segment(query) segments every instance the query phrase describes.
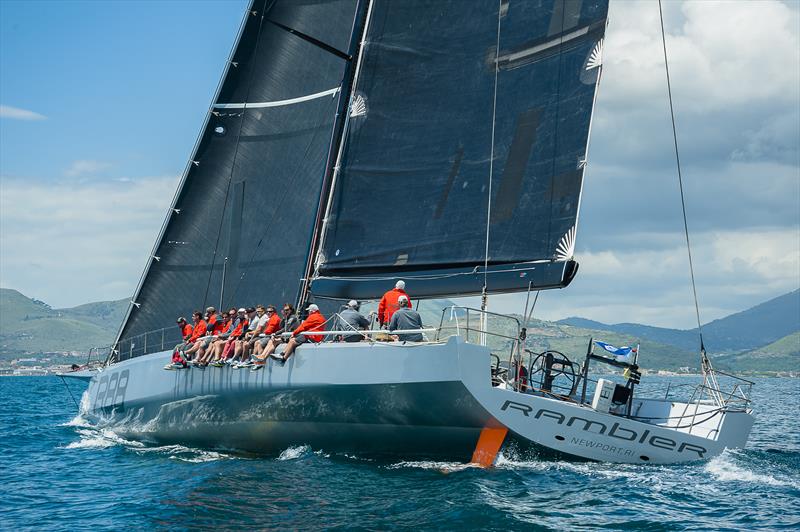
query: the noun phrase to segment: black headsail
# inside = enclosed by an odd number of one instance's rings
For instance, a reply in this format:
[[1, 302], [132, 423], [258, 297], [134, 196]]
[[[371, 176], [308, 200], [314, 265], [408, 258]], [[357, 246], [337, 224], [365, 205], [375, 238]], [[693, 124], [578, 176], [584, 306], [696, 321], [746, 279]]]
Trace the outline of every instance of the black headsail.
[[363, 66], [354, 88], [350, 120], [311, 289], [315, 297], [368, 298], [379, 296], [397, 276], [406, 279], [415, 297], [481, 293], [485, 282], [488, 293], [567, 286], [578, 267], [572, 258], [591, 116], [599, 76], [608, 0], [560, 0], [483, 2], [406, 0], [374, 0], [363, 55]]
[[145, 334], [171, 325], [176, 317], [207, 306], [294, 302], [306, 263], [307, 251], [341, 95], [342, 80], [348, 75], [355, 23], [362, 18], [357, 15], [357, 0], [254, 0], [245, 16], [236, 47], [169, 214], [117, 340], [118, 360], [145, 353], [161, 340], [161, 333]]

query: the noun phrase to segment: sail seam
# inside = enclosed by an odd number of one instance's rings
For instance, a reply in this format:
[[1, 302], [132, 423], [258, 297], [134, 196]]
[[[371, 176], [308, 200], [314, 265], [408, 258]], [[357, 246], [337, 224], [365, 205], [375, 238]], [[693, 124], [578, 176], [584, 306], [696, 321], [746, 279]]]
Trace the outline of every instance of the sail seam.
[[340, 89], [340, 87], [334, 87], [334, 88], [319, 92], [299, 97], [288, 99], [264, 102], [228, 103], [215, 104], [214, 109], [249, 109], [275, 107], [285, 106], [312, 100], [327, 96], [335, 95]]
[[293, 28], [289, 27], [270, 19], [266, 19], [267, 22], [287, 32], [300, 38], [309, 43], [338, 57], [347, 61], [352, 60], [352, 57], [348, 54], [322, 41]]

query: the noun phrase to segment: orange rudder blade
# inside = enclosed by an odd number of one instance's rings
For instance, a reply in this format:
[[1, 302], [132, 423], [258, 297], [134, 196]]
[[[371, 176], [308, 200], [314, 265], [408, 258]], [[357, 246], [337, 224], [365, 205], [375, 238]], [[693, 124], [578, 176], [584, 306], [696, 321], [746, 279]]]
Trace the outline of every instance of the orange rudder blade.
[[472, 457], [471, 463], [475, 463], [485, 468], [492, 466], [506, 436], [508, 431], [506, 427], [498, 428], [494, 428], [486, 427], [482, 429], [479, 439]]

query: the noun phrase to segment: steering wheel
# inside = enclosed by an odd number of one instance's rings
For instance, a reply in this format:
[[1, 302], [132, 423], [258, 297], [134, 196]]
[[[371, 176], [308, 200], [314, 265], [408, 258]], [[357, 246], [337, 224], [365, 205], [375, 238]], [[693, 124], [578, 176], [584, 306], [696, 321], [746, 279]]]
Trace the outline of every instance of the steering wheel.
[[531, 356], [535, 355], [529, 367], [529, 378], [531, 383], [535, 382], [538, 374], [539, 389], [545, 392], [562, 394], [569, 396], [574, 394], [577, 386], [575, 366], [563, 353], [553, 350], [547, 350], [537, 355], [526, 349]]
[[490, 355], [494, 362], [491, 368], [491, 382], [493, 387], [499, 386], [503, 381], [507, 380], [508, 368], [500, 367], [500, 358], [498, 355], [491, 353]]

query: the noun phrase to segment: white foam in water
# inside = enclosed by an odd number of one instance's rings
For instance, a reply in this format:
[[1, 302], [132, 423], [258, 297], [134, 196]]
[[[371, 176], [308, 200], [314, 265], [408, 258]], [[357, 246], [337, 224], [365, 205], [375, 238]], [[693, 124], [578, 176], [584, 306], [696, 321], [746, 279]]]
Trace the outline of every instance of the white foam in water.
[[78, 414], [71, 420], [65, 423], [58, 425], [64, 427], [74, 427], [87, 428], [92, 426], [89, 421], [83, 418], [81, 414]]
[[233, 458], [232, 456], [219, 452], [192, 448], [180, 445], [169, 445], [154, 447], [149, 447], [143, 442], [125, 439], [111, 430], [92, 428], [80, 415], [62, 426], [80, 427], [77, 432], [81, 440], [67, 444], [64, 448], [69, 449], [101, 449], [116, 446], [121, 446], [134, 451], [138, 454], [146, 454], [151, 453], [168, 455], [170, 459], [193, 463], [201, 463]]
[[300, 446], [293, 446], [288, 448], [281, 452], [281, 453], [277, 459], [281, 461], [292, 460], [300, 458], [310, 452], [311, 450], [310, 446], [306, 445]]
[[795, 488], [800, 488], [800, 483], [793, 482], [787, 479], [780, 479], [768, 474], [762, 474], [756, 473], [737, 464], [727, 452], [712, 459], [705, 465], [704, 470], [714, 476], [718, 481], [727, 482], [745, 482], [762, 484], [774, 486], [789, 486]]
[[79, 441], [68, 444], [65, 448], [70, 449], [101, 448], [105, 448], [117, 445], [122, 445], [134, 447], [140, 447], [145, 445], [141, 442], [129, 441], [119, 436], [110, 430], [104, 429], [100, 430], [92, 429], [78, 429], [78, 433], [80, 437]]
[[478, 464], [471, 463], [455, 462], [423, 461], [404, 461], [388, 466], [388, 469], [402, 469], [407, 468], [433, 470], [445, 473], [459, 472], [467, 469], [480, 468]]

